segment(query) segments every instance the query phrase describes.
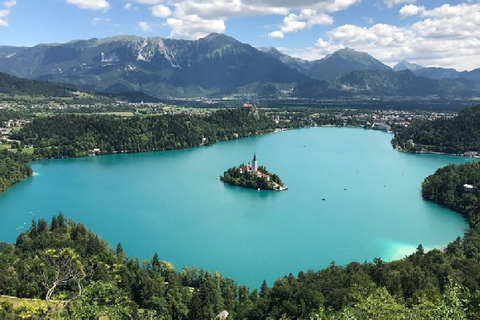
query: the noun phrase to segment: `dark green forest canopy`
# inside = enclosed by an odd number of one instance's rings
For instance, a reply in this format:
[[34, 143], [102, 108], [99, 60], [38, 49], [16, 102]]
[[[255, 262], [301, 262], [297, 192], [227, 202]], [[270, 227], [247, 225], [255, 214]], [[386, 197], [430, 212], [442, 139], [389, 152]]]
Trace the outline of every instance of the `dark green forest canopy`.
[[473, 162], [460, 165], [450, 165], [437, 170], [436, 173], [426, 178], [422, 185], [422, 194], [424, 198], [447, 207], [455, 211], [462, 213], [470, 223], [472, 227], [480, 226], [479, 214], [480, 212], [480, 195], [479, 191], [480, 185], [480, 162]]
[[414, 152], [441, 152], [453, 154], [461, 154], [468, 151], [476, 151], [480, 152], [480, 105], [463, 109], [456, 117], [431, 120], [418, 120], [414, 121], [407, 127], [395, 133], [395, 137], [392, 141], [393, 145], [404, 150]]
[[20, 141], [26, 145], [33, 145], [35, 149], [34, 157], [39, 158], [54, 158], [88, 156], [89, 150], [100, 149], [101, 154], [132, 152], [142, 152], [168, 150], [194, 147], [219, 141], [271, 132], [275, 129], [275, 123], [268, 117], [262, 113], [255, 115], [245, 108], [219, 110], [207, 116], [178, 114], [144, 117], [123, 117], [100, 115], [77, 115], [67, 114], [48, 117], [38, 117], [14, 134], [12, 138]]
[[2, 192], [14, 184], [32, 175], [32, 171], [28, 164], [29, 158], [28, 156], [20, 153], [12, 152], [3, 149], [0, 153], [0, 192]]
[[69, 97], [73, 95], [73, 92], [78, 91], [76, 87], [72, 85], [52, 82], [26, 79], [16, 77], [0, 72], [0, 93], [8, 94], [33, 95], [39, 95], [49, 97]]

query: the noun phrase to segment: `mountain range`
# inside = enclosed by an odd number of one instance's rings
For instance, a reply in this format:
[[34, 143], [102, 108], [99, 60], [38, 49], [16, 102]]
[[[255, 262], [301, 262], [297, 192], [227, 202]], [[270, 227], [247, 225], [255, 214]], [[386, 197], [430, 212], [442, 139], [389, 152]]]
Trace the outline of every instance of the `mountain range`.
[[134, 36], [121, 36], [99, 39], [80, 40], [59, 44], [42, 44], [32, 47], [0, 46], [0, 71], [17, 77], [73, 84], [84, 90], [100, 92], [142, 92], [152, 96], [161, 98], [184, 97], [297, 98], [388, 97], [434, 99], [468, 99], [480, 97], [480, 69], [460, 72], [453, 69], [427, 68], [404, 61], [391, 68], [368, 54], [345, 48], [316, 61], [306, 61], [286, 55], [274, 48], [255, 48], [225, 35], [213, 33], [196, 41], [169, 39], [157, 37], [145, 38]]

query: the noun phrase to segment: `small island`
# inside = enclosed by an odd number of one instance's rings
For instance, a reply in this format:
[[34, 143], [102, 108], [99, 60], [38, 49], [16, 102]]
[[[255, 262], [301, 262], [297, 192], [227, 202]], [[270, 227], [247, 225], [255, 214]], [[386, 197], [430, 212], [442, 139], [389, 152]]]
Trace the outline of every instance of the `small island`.
[[264, 166], [258, 166], [256, 155], [255, 153], [252, 162], [246, 165], [242, 164], [239, 166], [230, 168], [224, 172], [223, 176], [220, 177], [220, 180], [230, 185], [260, 190], [267, 190], [282, 191], [287, 190], [278, 175], [268, 172]]

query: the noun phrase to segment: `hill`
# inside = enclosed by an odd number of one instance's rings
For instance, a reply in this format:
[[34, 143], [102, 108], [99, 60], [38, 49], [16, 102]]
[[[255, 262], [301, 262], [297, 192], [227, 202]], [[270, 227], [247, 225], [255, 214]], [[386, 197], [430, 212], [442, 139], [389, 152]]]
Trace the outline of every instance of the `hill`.
[[75, 86], [68, 84], [56, 83], [45, 81], [34, 80], [15, 77], [4, 73], [0, 73], [0, 93], [8, 95], [29, 95], [33, 96], [56, 97], [72, 97], [78, 90]]
[[466, 108], [459, 112], [458, 116], [451, 118], [436, 119], [432, 121], [428, 120], [418, 120], [413, 122], [407, 127], [396, 133], [392, 143], [399, 149], [411, 152], [438, 152], [454, 154], [462, 154], [468, 152], [471, 154], [475, 154], [480, 151], [480, 105]]

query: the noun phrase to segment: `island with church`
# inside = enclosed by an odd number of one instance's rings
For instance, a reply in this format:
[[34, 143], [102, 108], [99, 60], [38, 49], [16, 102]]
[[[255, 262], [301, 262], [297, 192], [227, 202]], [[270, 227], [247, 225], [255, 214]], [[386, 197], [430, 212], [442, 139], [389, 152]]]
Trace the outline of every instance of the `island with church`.
[[260, 190], [267, 190], [282, 191], [287, 190], [279, 176], [273, 173], [268, 172], [266, 168], [258, 165], [256, 154], [254, 154], [253, 159], [250, 164], [242, 164], [239, 166], [230, 168], [224, 172], [223, 176], [220, 177], [220, 180], [230, 185]]

